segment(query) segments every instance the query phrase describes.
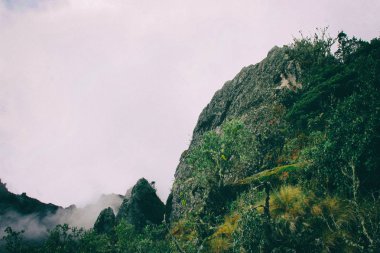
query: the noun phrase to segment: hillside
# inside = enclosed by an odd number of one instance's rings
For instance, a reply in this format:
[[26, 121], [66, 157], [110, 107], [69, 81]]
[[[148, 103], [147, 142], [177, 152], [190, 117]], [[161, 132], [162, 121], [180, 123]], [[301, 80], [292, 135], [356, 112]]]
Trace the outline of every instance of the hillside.
[[[322, 31], [313, 37], [297, 39], [290, 46], [274, 47], [260, 63], [246, 67], [233, 79], [225, 83], [202, 112], [194, 131], [191, 145], [183, 154], [176, 171], [170, 202], [171, 231], [187, 252], [197, 252], [200, 248], [205, 252], [371, 252], [379, 250], [379, 183], [377, 179], [380, 174], [379, 162], [380, 130], [380, 42], [377, 38], [369, 42], [365, 42], [340, 33], [336, 39], [330, 38]], [[331, 52], [333, 43], [338, 46], [336, 52]]]
[[49, 203], [47, 204], [28, 196], [24, 193], [20, 195], [12, 193], [7, 189], [6, 184], [0, 181], [0, 238], [4, 237], [4, 231], [8, 226], [17, 231], [24, 231], [24, 237], [28, 239], [38, 240], [47, 236], [49, 230], [54, 229], [56, 225], [65, 223], [73, 226], [82, 227], [88, 229], [92, 227], [101, 210], [107, 207], [111, 207], [117, 212], [125, 196], [114, 194], [102, 195], [99, 199], [81, 208], [72, 205], [66, 208]]
[[218, 91], [200, 115], [189, 147], [181, 156], [172, 189], [165, 206], [157, 196], [155, 186], [144, 179], [139, 180], [116, 214], [111, 208], [104, 209], [100, 214], [93, 229], [83, 230], [65, 225], [56, 227], [41, 246], [35, 247], [21, 242], [22, 234], [9, 230], [4, 241], [19, 252], [153, 252], [327, 252], [380, 252], [380, 184], [378, 180], [380, 173], [380, 39], [376, 38], [368, 42], [348, 36], [342, 32], [335, 38], [328, 37], [324, 29], [313, 36], [296, 39], [291, 44], [281, 47], [274, 47], [261, 62], [244, 68]]
[[[4, 230], [7, 226], [11, 226], [18, 230], [22, 230], [31, 223], [38, 224], [44, 224], [44, 228], [51, 228], [54, 226], [49, 226], [49, 222], [45, 220], [48, 217], [55, 214], [58, 210], [63, 208], [50, 203], [48, 204], [43, 203], [36, 199], [30, 197], [25, 194], [18, 195], [8, 191], [5, 184], [0, 181], [0, 236], [2, 236]], [[38, 231], [32, 231], [36, 234], [41, 233], [46, 233], [45, 229], [41, 232], [38, 228]]]
[[0, 181], [0, 195], [1, 199], [0, 208], [0, 216], [10, 211], [19, 213], [24, 214], [39, 213], [39, 216], [43, 217], [50, 213], [53, 213], [57, 211], [59, 207], [51, 203], [47, 204], [43, 203], [36, 199], [30, 197], [26, 195], [26, 193], [19, 195], [9, 192], [5, 184]]

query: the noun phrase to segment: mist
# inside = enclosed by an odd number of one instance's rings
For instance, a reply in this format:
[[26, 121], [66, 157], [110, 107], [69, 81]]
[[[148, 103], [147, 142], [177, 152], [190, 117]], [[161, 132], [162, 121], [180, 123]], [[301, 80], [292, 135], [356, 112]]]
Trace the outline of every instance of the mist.
[[109, 195], [103, 195], [95, 202], [87, 205], [81, 208], [77, 208], [76, 206], [71, 206], [67, 208], [60, 208], [54, 213], [50, 213], [43, 215], [40, 213], [35, 213], [27, 215], [22, 215], [14, 211], [9, 211], [0, 216], [0, 239], [5, 235], [5, 230], [7, 227], [11, 227], [13, 231], [24, 231], [23, 237], [34, 240], [43, 238], [47, 236], [49, 231], [59, 224], [67, 224], [72, 227], [88, 229], [92, 228], [98, 216], [103, 209], [110, 207], [117, 213], [124, 198], [123, 196], [114, 194]]
[[19, 232], [24, 231], [23, 236], [29, 239], [37, 239], [42, 237], [46, 237], [48, 234], [48, 230], [53, 228], [55, 226], [50, 221], [42, 220], [39, 218], [37, 214], [21, 215], [16, 212], [8, 212], [1, 216], [0, 221], [0, 236], [2, 239], [5, 234], [5, 230], [7, 227], [11, 227], [13, 231]]
[[[334, 37], [340, 30], [364, 39], [380, 36], [380, 24], [378, 16], [380, 2], [376, 0], [356, 1], [264, 1], [260, 0], [224, 1], [184, 1], [64, 0], [1, 0], [0, 8], [0, 175], [13, 193], [25, 192], [39, 200], [65, 206], [75, 204], [81, 207], [96, 200], [103, 193], [123, 193], [141, 177], [156, 181], [159, 196], [164, 202], [169, 192], [175, 170], [181, 154], [188, 146], [198, 115], [225, 81], [232, 79], [242, 67], [260, 61], [273, 46], [291, 43], [301, 29], [305, 35], [313, 33], [316, 27], [329, 26], [329, 33]], [[20, 223], [35, 227], [32, 216]], [[86, 226], [92, 222], [92, 218], [82, 224]]]

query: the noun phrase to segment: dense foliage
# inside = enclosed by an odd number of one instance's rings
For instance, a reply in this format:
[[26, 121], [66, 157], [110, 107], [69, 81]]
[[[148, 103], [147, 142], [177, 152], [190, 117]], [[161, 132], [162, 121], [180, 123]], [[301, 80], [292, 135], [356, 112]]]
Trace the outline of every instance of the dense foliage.
[[[175, 234], [184, 246], [190, 243], [197, 245], [193, 252], [247, 252], [378, 252], [380, 248], [380, 202], [379, 195], [380, 185], [378, 181], [380, 150], [380, 39], [365, 42], [348, 36], [342, 32], [334, 39], [329, 37], [325, 30], [321, 30], [313, 37], [303, 37], [284, 49], [289, 65], [298, 66], [292, 74], [281, 74], [280, 87], [274, 92], [270, 103], [264, 100], [240, 116], [226, 120], [219, 126], [203, 133], [185, 154], [185, 161], [192, 169], [192, 174], [186, 178], [186, 187], [180, 187], [183, 205], [191, 206], [174, 225]], [[183, 230], [183, 225], [198, 219], [203, 222], [202, 226], [208, 233], [200, 233], [199, 225], [187, 226], [187, 230]], [[263, 189], [265, 182], [270, 184], [270, 194], [264, 194]], [[265, 215], [265, 201], [269, 197], [269, 215]], [[332, 53], [333, 44], [338, 49]], [[188, 236], [196, 237], [189, 240]]]
[[59, 225], [49, 233], [48, 237], [44, 240], [39, 242], [28, 241], [24, 239], [21, 232], [16, 232], [9, 228], [5, 231], [6, 235], [4, 237], [6, 251], [10, 253], [50, 253], [54, 252], [61, 253], [138, 253], [155, 252], [159, 253], [170, 252], [170, 243], [166, 238], [167, 231], [164, 225], [150, 225], [145, 227], [143, 231], [137, 231], [134, 226], [128, 223], [123, 220], [111, 231], [107, 234], [103, 233], [98, 233], [94, 230], [87, 230], [80, 229], [66, 225]]

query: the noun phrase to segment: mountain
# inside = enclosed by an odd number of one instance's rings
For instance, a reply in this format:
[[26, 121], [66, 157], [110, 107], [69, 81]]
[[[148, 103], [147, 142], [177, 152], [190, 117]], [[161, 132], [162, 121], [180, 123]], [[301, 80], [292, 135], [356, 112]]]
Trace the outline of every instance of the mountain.
[[115, 224], [116, 218], [113, 209], [110, 207], [107, 208], [101, 211], [94, 225], [94, 231], [100, 234], [111, 234], [114, 227], [116, 223]]
[[[282, 102], [287, 96], [291, 96], [300, 92], [302, 85], [298, 80], [301, 71], [299, 65], [293, 60], [289, 56], [287, 47], [282, 48], [274, 47], [268, 54], [266, 58], [260, 63], [243, 68], [237, 76], [232, 80], [225, 83], [222, 89], [216, 92], [211, 101], [201, 113], [193, 133], [193, 140], [188, 150], [184, 152], [176, 171], [173, 187], [172, 218], [176, 220], [184, 213], [190, 210], [187, 207], [193, 208], [199, 205], [199, 197], [192, 198], [192, 193], [200, 189], [196, 181], [191, 181], [194, 175], [194, 170], [187, 161], [188, 154], [197, 147], [202, 140], [202, 135], [213, 130], [219, 131], [222, 125], [234, 119], [240, 119], [251, 128], [251, 131], [258, 135], [266, 134], [256, 148], [268, 153], [272, 151], [272, 147], [268, 145], [271, 141], [282, 141], [283, 137], [279, 130], [284, 120], [281, 114], [284, 109]], [[252, 164], [245, 168], [242, 176], [246, 176], [251, 174], [256, 170], [260, 170], [266, 168], [271, 168], [274, 164], [273, 159], [270, 161], [262, 161], [257, 164]], [[182, 205], [184, 193], [188, 193], [186, 200], [188, 205]], [[288, 83], [289, 87], [285, 87], [283, 83]]]
[[22, 242], [22, 234], [9, 230], [4, 239], [11, 252], [178, 252], [182, 253], [219, 252], [380, 252], [380, 130], [380, 39], [376, 38], [368, 42], [347, 35], [341, 31], [336, 38], [329, 37], [324, 29], [310, 37], [303, 37], [288, 45], [272, 48], [265, 59], [256, 64], [245, 67], [234, 78], [223, 85], [199, 116], [189, 148], [183, 152], [176, 170], [173, 186], [165, 206], [158, 197], [154, 184], [141, 178], [123, 199], [120, 208], [104, 207], [95, 222], [94, 229], [81, 230], [74, 227], [59, 225], [51, 232], [41, 246], [32, 246]]
[[156, 194], [156, 190], [151, 183], [149, 183], [145, 178], [141, 178], [135, 185], [132, 189], [131, 194], [129, 198], [125, 198], [116, 217], [118, 221], [124, 219], [131, 224], [133, 224], [136, 228], [141, 229], [147, 224], [160, 224], [164, 218], [165, 206]]
[[47, 233], [45, 229], [53, 227], [49, 218], [57, 213], [62, 207], [49, 203], [50, 204], [43, 203], [36, 199], [30, 197], [23, 193], [19, 195], [9, 192], [4, 182], [3, 184], [0, 179], [0, 236], [2, 236], [6, 227], [11, 226], [15, 229], [20, 230], [27, 230], [25, 235], [30, 236], [36, 235], [39, 236]]
[[5, 183], [0, 181], [0, 215], [3, 215], [8, 212], [16, 212], [25, 215], [34, 213], [38, 213], [38, 216], [41, 218], [52, 213], [55, 213], [60, 207], [50, 203], [46, 204], [39, 201], [26, 195], [26, 193], [22, 193], [21, 195], [17, 195], [8, 191]]
[[43, 203], [36, 199], [30, 197], [25, 193], [19, 195], [9, 192], [5, 183], [0, 182], [0, 236], [3, 237], [5, 228], [9, 226], [18, 231], [25, 230], [24, 236], [31, 239], [43, 238], [47, 236], [48, 230], [52, 230], [57, 224], [68, 224], [72, 226], [81, 227], [88, 229], [92, 228], [93, 225], [100, 212], [105, 208], [111, 207], [116, 213], [125, 197], [117, 194], [103, 194], [94, 202], [87, 205], [81, 208], [79, 208], [74, 205], [65, 208], [49, 203], [50, 204]]
[[130, 190], [128, 190], [118, 211], [116, 217], [114, 210], [109, 207], [101, 211], [94, 225], [94, 229], [97, 233], [110, 235], [114, 234], [114, 230], [125, 222], [131, 225], [135, 229], [140, 232], [148, 225], [159, 225], [164, 221], [165, 206], [156, 194], [156, 190], [154, 186], [154, 182], [149, 183], [145, 178], [140, 178]]
[[[380, 39], [374, 39], [370, 42], [348, 37], [343, 31], [334, 40], [323, 31], [313, 37], [304, 37], [287, 46], [273, 48], [260, 63], [243, 68], [232, 80], [225, 83], [202, 112], [195, 127], [191, 144], [183, 153], [175, 173], [175, 180], [168, 200], [167, 213], [170, 217], [171, 233], [185, 252], [374, 252], [379, 249], [380, 209], [379, 189], [380, 157]], [[333, 54], [332, 49], [334, 42], [338, 49]]]

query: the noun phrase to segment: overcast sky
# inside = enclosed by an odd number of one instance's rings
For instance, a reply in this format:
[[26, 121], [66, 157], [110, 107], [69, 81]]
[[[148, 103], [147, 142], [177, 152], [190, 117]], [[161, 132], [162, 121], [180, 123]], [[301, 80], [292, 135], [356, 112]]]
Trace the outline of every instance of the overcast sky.
[[380, 0], [344, 1], [325, 0], [313, 1], [236, 0], [232, 1], [216, 0], [167, 1], [119, 0], [0, 0], [0, 176], [12, 192], [24, 193], [44, 201], [66, 206], [73, 203], [82, 205], [103, 193], [123, 193], [141, 177], [156, 181], [159, 194], [165, 202], [173, 181], [173, 177], [180, 155], [188, 146], [198, 115], [225, 81], [233, 78], [242, 67], [260, 61], [273, 46], [289, 44], [301, 29], [305, 35], [312, 33], [316, 27], [330, 26], [330, 34], [335, 36], [339, 30], [367, 40], [380, 35]]

